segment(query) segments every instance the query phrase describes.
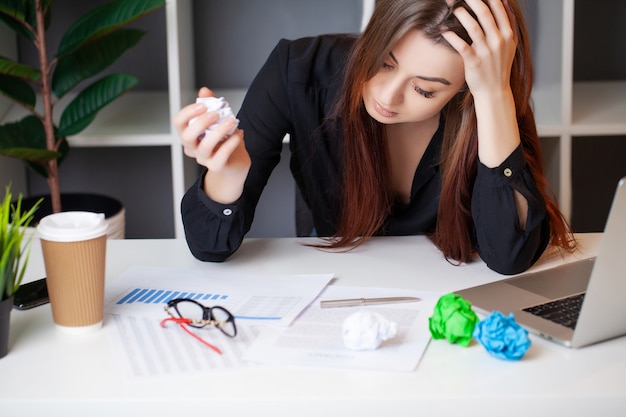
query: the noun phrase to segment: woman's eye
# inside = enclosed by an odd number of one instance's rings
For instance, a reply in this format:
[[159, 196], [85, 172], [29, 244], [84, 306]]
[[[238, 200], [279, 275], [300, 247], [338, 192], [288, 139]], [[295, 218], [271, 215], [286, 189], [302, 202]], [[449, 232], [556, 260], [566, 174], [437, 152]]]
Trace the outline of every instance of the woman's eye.
[[434, 97], [434, 93], [429, 91], [424, 90], [421, 88], [415, 85], [414, 86], [414, 90], [421, 95], [429, 99]]
[[389, 70], [393, 68], [394, 67], [390, 64], [386, 62], [383, 62], [383, 63], [381, 68], [385, 70]]

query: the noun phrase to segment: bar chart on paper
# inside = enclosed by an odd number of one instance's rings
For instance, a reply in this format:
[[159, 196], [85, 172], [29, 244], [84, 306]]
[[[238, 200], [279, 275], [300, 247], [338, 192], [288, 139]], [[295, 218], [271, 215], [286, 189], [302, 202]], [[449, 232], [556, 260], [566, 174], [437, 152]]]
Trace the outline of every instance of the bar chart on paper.
[[135, 303], [156, 304], [166, 303], [176, 298], [184, 298], [193, 299], [199, 301], [224, 301], [228, 300], [229, 296], [220, 294], [188, 292], [157, 289], [134, 288], [115, 303], [117, 304], [131, 304]]
[[105, 294], [105, 313], [112, 315], [163, 318], [164, 308], [169, 301], [178, 298], [192, 299], [207, 307], [219, 306], [227, 309], [242, 323], [246, 321], [255, 325], [263, 322], [275, 326], [288, 326], [312, 301], [332, 279], [333, 274], [303, 275], [242, 275], [221, 273], [216, 274], [200, 269], [165, 268], [136, 266], [129, 269], [117, 278], [107, 284]]
[[237, 319], [279, 321], [302, 301], [300, 296], [243, 296], [233, 295], [216, 292], [199, 292], [137, 287], [126, 290], [111, 303], [122, 308], [126, 307], [131, 308], [135, 311], [139, 309], [152, 308], [156, 305], [163, 305], [176, 298], [185, 298], [195, 300], [209, 306], [219, 306], [229, 309]]

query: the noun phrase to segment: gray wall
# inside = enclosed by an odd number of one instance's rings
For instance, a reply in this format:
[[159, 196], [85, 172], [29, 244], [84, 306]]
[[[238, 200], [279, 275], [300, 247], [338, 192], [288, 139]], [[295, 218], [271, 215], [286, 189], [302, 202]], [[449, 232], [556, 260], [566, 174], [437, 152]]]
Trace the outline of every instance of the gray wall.
[[361, 23], [362, 7], [362, 0], [231, 0], [225, 1], [209, 0], [195, 3], [194, 23], [196, 67], [196, 77], [198, 85], [219, 86], [223, 88], [244, 88], [248, 86], [280, 38], [295, 38], [324, 33], [358, 32]]
[[[173, 221], [171, 163], [169, 147], [93, 147], [83, 148], [73, 147], [59, 171], [60, 183], [64, 192], [89, 192], [111, 196], [121, 201], [125, 205], [126, 238], [161, 238], [174, 237], [175, 231]], [[29, 176], [30, 195], [49, 194], [46, 182], [35, 173]]]

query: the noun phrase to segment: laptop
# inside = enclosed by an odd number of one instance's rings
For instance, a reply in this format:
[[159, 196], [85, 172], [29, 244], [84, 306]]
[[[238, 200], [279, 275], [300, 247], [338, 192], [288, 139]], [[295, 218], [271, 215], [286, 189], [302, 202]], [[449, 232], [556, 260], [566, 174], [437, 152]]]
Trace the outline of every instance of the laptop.
[[565, 346], [578, 348], [626, 334], [626, 176], [618, 184], [596, 258], [584, 259], [543, 271], [533, 272], [455, 292], [471, 302], [477, 311], [487, 314], [493, 311], [499, 311], [506, 315], [513, 311], [516, 321], [530, 332]]

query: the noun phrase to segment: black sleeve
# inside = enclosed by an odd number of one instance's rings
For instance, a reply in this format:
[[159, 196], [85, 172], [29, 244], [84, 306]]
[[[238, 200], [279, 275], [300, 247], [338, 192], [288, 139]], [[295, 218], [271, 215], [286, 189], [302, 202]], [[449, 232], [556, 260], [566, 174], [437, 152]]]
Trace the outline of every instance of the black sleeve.
[[186, 193], [181, 203], [181, 209], [186, 239], [192, 254], [197, 258], [204, 261], [220, 262], [225, 260], [238, 249], [245, 235], [251, 227], [256, 205], [272, 171], [279, 162], [283, 138], [290, 129], [290, 119], [285, 77], [289, 55], [289, 43], [283, 40], [276, 47], [252, 83], [237, 116], [240, 121], [239, 127], [244, 130], [244, 139], [246, 148], [252, 160], [251, 168], [245, 183], [243, 193], [239, 200], [233, 204], [227, 205], [218, 204], [207, 197], [202, 188], [204, 174]]
[[[550, 236], [549, 219], [547, 215], [545, 202], [538, 190], [525, 159], [520, 145], [498, 168], [489, 168], [479, 163], [477, 176], [472, 195], [472, 210], [478, 251], [481, 257], [490, 268], [502, 274], [515, 274], [525, 271], [539, 258], [547, 246]], [[525, 228], [521, 230], [513, 191], [518, 191], [528, 201], [528, 214]]]

